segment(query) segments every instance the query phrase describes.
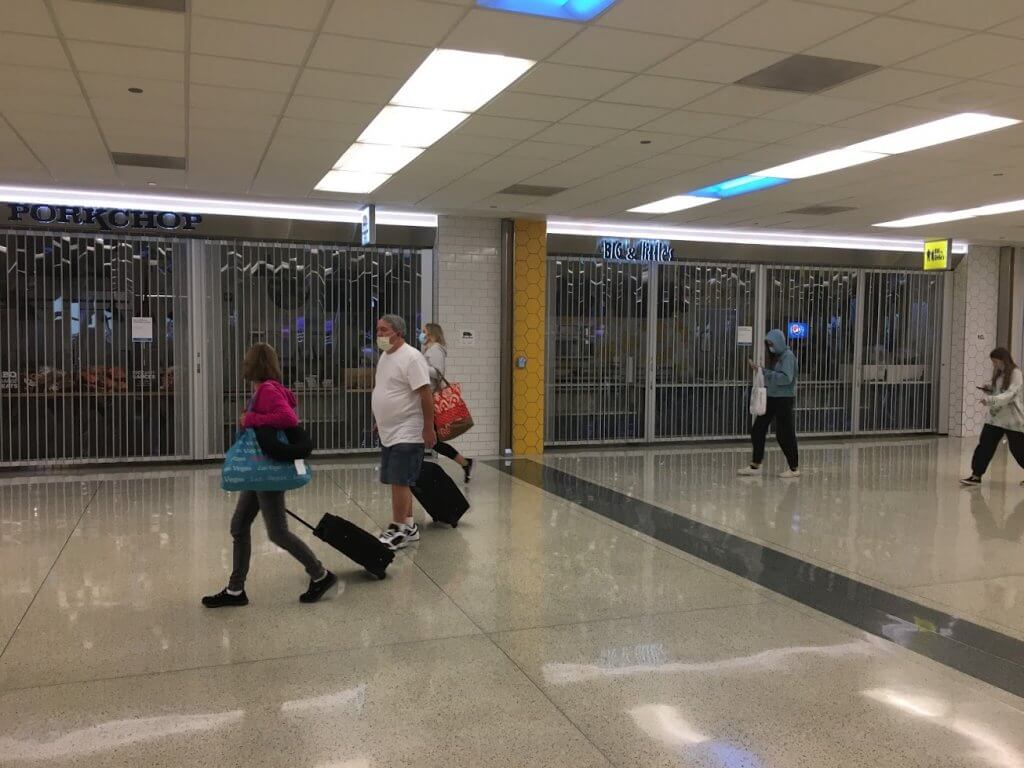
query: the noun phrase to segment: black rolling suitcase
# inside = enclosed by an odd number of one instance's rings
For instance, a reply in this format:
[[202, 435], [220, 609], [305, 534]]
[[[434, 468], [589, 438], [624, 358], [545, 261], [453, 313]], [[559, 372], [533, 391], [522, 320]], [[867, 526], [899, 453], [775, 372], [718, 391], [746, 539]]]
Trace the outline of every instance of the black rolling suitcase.
[[433, 520], [457, 527], [459, 521], [469, 508], [469, 503], [450, 476], [434, 462], [424, 461], [419, 478], [411, 490], [416, 498]]
[[315, 528], [290, 510], [286, 510], [289, 515], [305, 526], [313, 530], [314, 535], [334, 548], [364, 568], [379, 579], [385, 579], [387, 566], [393, 561], [395, 554], [375, 536], [346, 520], [330, 514], [325, 514]]

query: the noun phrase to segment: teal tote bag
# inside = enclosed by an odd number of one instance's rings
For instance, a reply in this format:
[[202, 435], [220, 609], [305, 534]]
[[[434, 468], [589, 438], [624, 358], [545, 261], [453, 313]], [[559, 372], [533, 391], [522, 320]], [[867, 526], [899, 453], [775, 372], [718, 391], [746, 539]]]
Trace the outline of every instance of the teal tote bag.
[[[309, 465], [304, 461], [274, 461], [261, 451], [254, 429], [245, 429], [238, 434], [234, 443], [227, 452], [222, 470], [221, 485], [222, 489], [229, 492], [246, 491], [289, 491], [303, 487], [311, 481], [312, 471]], [[279, 439], [287, 443], [284, 433], [279, 433]]]

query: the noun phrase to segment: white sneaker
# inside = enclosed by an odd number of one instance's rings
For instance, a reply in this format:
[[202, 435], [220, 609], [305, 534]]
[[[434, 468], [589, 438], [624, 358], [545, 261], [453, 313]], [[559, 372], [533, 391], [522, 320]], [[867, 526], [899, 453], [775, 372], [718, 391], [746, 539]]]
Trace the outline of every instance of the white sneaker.
[[388, 547], [393, 550], [403, 549], [411, 544], [420, 540], [420, 532], [418, 526], [414, 523], [410, 525], [391, 523], [386, 530], [379, 535], [379, 540]]
[[782, 479], [796, 479], [800, 477], [800, 471], [798, 470], [787, 469], [787, 470], [779, 474], [778, 477]]
[[762, 473], [762, 467], [753, 467], [748, 465], [748, 466], [742, 468], [738, 471], [738, 475], [743, 476], [760, 476]]

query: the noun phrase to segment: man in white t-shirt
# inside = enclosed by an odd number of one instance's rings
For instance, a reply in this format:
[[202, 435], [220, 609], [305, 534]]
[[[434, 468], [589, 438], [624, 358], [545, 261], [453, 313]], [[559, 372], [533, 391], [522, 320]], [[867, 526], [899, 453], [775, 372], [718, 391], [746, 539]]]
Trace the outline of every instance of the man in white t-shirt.
[[411, 489], [419, 477], [425, 450], [431, 449], [436, 442], [434, 426], [433, 397], [428, 365], [422, 353], [405, 342], [407, 327], [403, 318], [395, 315], [385, 315], [376, 323], [377, 345], [381, 351], [372, 398], [372, 408], [376, 430], [382, 447], [380, 473], [380, 482], [391, 486], [393, 522], [380, 536], [380, 540], [392, 549], [401, 549], [420, 539], [420, 533], [412, 514], [413, 497]]

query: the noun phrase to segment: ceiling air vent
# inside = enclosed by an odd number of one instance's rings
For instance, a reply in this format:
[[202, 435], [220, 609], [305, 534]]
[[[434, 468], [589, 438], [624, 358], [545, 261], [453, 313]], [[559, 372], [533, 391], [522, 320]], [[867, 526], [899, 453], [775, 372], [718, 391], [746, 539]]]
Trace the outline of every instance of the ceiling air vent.
[[186, 170], [186, 159], [181, 157], [118, 152], [112, 152], [111, 157], [114, 164], [120, 166], [125, 166], [162, 169]]
[[736, 81], [736, 84], [751, 87], [802, 93], [818, 93], [878, 69], [878, 65], [805, 55], [795, 55]]
[[516, 184], [501, 190], [498, 194], [515, 195], [533, 197], [550, 197], [566, 191], [567, 187], [561, 187], [521, 184]]
[[856, 207], [832, 205], [814, 205], [803, 208], [787, 211], [785, 213], [813, 216], [827, 216], [857, 210]]
[[96, 4], [102, 4], [122, 6], [150, 10], [158, 10], [185, 13], [186, 9], [186, 0], [90, 0]]

